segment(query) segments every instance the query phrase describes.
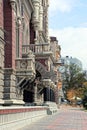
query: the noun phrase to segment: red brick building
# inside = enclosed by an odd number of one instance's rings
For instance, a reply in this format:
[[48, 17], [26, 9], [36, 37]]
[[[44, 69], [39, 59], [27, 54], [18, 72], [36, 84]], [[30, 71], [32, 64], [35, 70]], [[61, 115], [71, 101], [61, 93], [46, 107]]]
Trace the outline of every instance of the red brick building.
[[45, 102], [57, 102], [58, 95], [57, 91], [58, 79], [58, 69], [61, 49], [56, 38], [54, 37], [49, 38], [48, 27], [48, 10], [49, 4], [48, 0], [0, 0], [0, 44], [0, 50], [2, 50], [2, 52], [0, 55], [2, 62], [1, 66], [0, 67], [1, 71], [0, 72], [1, 83], [0, 96], [1, 101], [0, 103], [4, 105], [9, 105], [16, 104], [14, 105], [24, 104], [24, 102], [29, 103], [43, 104]]

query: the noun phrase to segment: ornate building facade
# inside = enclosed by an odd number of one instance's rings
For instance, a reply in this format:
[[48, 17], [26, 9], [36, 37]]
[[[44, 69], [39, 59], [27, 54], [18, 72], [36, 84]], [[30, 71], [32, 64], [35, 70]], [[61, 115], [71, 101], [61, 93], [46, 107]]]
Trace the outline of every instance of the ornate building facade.
[[49, 38], [48, 19], [48, 13], [49, 1], [47, 0], [0, 0], [0, 61], [1, 59], [0, 66], [0, 104], [5, 105], [22, 105], [26, 102], [27, 103], [43, 104], [45, 102], [56, 102], [57, 104], [58, 98], [58, 68], [60, 64], [59, 62], [61, 49], [59, 45], [58, 44], [57, 39], [54, 37]]

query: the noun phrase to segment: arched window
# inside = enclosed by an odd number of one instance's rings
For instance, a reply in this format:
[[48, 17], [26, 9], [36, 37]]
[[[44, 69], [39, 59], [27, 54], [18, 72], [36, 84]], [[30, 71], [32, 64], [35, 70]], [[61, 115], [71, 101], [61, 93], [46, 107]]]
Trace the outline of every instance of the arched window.
[[24, 14], [24, 4], [22, 2], [21, 7], [21, 15], [23, 18]]
[[16, 57], [19, 57], [19, 27], [16, 22]]
[[20, 14], [21, 16], [20, 11], [20, 7], [21, 5], [20, 0], [17, 0], [16, 7], [16, 57], [20, 57], [20, 21], [19, 23], [20, 19]]
[[25, 41], [25, 23], [23, 23], [22, 26], [22, 45], [24, 45]]

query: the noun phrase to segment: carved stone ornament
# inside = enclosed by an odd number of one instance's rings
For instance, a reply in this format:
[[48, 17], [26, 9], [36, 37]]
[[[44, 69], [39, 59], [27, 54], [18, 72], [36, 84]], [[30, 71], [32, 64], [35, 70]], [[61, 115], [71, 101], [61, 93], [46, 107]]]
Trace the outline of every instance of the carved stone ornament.
[[16, 0], [10, 0], [10, 3], [13, 10], [15, 10]]
[[21, 24], [21, 17], [17, 17], [17, 25], [20, 26]]
[[0, 63], [0, 69], [2, 66], [2, 53], [0, 48], [0, 60], [1, 58]]
[[22, 61], [20, 64], [21, 69], [22, 68], [26, 68], [27, 66], [27, 62], [26, 61]]

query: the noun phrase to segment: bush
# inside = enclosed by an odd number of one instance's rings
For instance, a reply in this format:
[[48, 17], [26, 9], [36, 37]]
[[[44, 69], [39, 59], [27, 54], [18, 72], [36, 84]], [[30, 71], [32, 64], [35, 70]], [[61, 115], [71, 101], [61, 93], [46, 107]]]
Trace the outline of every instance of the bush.
[[82, 100], [83, 107], [87, 109], [87, 96], [84, 96], [83, 101]]

